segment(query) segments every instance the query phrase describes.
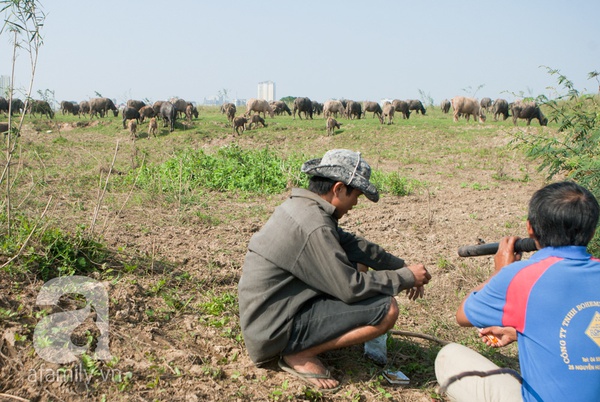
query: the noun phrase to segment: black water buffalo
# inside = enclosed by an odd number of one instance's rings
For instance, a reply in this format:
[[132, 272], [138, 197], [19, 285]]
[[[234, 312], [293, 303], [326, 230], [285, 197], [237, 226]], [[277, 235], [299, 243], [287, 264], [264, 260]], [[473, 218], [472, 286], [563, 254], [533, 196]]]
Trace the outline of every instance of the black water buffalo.
[[480, 107], [486, 111], [484, 112], [489, 112], [489, 110], [492, 106], [492, 102], [491, 98], [487, 97], [485, 97], [481, 99], [480, 103]]
[[127, 106], [136, 109], [138, 112], [142, 107], [146, 106], [145, 102], [137, 100], [135, 100], [129, 99], [126, 104]]
[[451, 106], [451, 102], [449, 100], [445, 99], [441, 102], [441, 103], [440, 107], [443, 113], [446, 114], [449, 112]]
[[499, 98], [493, 102], [492, 111], [493, 115], [494, 113], [494, 120], [497, 121], [499, 115], [503, 115], [503, 120], [507, 119], [509, 115], [509, 106], [507, 101], [503, 99]]
[[5, 112], [3, 113], [8, 114], [9, 108], [9, 104], [7, 100], [3, 97], [0, 97], [0, 112]]
[[77, 115], [79, 111], [79, 108], [77, 108], [77, 113], [74, 112], [74, 107], [75, 103], [70, 101], [62, 101], [61, 104], [61, 113], [62, 115], [71, 113], [69, 114]]
[[186, 109], [188, 104], [189, 103], [184, 100], [179, 98], [171, 98], [170, 102], [174, 105], [175, 109], [176, 109], [177, 117], [181, 117], [185, 115]]
[[312, 102], [309, 98], [305, 97], [299, 97], [294, 100], [292, 114], [294, 120], [296, 116], [296, 112], [298, 112], [298, 117], [302, 120], [301, 113], [304, 112], [306, 120], [310, 117], [311, 120], [313, 117], [313, 106]]
[[33, 115], [33, 117], [37, 113], [44, 115], [51, 119], [54, 118], [54, 112], [47, 101], [41, 100], [31, 100], [29, 104], [29, 113]]
[[350, 119], [354, 119], [355, 117], [360, 120], [362, 113], [362, 106], [360, 102], [357, 102], [352, 100], [348, 100], [346, 106], [346, 117]]
[[416, 114], [417, 114], [421, 113], [422, 115], [426, 115], [426, 110], [421, 101], [419, 100], [410, 100], [408, 101], [407, 101], [409, 105], [409, 110], [414, 110]]
[[163, 119], [163, 127], [166, 127], [169, 122], [169, 131], [172, 132], [174, 131], [174, 127], [175, 121], [177, 117], [177, 111], [175, 107], [171, 102], [166, 101], [161, 104], [159, 116]]
[[516, 127], [517, 123], [517, 119], [519, 118], [527, 120], [527, 125], [529, 126], [532, 119], [537, 118], [541, 126], [547, 126], [548, 120], [542, 113], [538, 105], [534, 102], [527, 102], [517, 101], [512, 104], [511, 110], [513, 117], [513, 122]]
[[288, 105], [283, 101], [271, 101], [273, 102], [269, 102], [269, 104], [273, 110], [275, 114], [276, 115], [280, 115], [284, 113], [286, 113], [289, 115], [293, 114], [292, 113]]
[[323, 113], [324, 104], [316, 101], [312, 101], [313, 110], [313, 114], [318, 116], [319, 115]]
[[363, 104], [363, 114], [366, 118], [366, 112], [371, 112], [373, 113], [373, 117], [377, 116], [381, 122], [382, 118], [382, 109], [380, 105], [376, 102], [370, 101], [365, 101]]
[[123, 109], [122, 113], [123, 121], [123, 129], [127, 128], [127, 120], [130, 120], [135, 119], [138, 124], [139, 124], [140, 120], [140, 112], [133, 107], [127, 106]]
[[104, 117], [108, 110], [112, 110], [115, 117], [118, 116], [118, 110], [111, 99], [107, 98], [94, 98], [89, 101], [90, 107], [90, 118], [94, 117], [98, 113], [100, 117]]
[[403, 117], [403, 119], [409, 119], [410, 115], [410, 111], [408, 102], [402, 100], [396, 99], [392, 101], [392, 105], [393, 105], [396, 112], [401, 112]]
[[79, 103], [80, 107], [80, 114], [85, 115], [89, 113], [90, 113], [90, 104], [89, 102], [84, 100]]

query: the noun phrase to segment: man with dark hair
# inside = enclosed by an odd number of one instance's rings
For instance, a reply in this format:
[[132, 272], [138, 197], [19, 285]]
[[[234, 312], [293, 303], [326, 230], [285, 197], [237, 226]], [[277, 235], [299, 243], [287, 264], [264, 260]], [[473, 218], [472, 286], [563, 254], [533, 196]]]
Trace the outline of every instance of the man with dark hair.
[[[378, 191], [370, 181], [371, 168], [359, 153], [343, 149], [336, 149], [327, 152], [323, 157], [305, 162], [301, 170], [311, 176], [308, 190], [293, 189], [290, 198], [278, 207], [265, 225], [250, 241], [238, 288], [241, 327], [249, 355], [257, 365], [279, 357], [279, 366], [284, 370], [302, 379], [321, 391], [330, 391], [338, 388], [338, 381], [333, 378], [317, 356], [323, 352], [366, 342], [384, 334], [395, 325], [398, 315], [398, 306], [394, 296], [405, 289], [412, 300], [423, 296], [424, 286], [432, 278], [422, 264], [407, 266], [403, 260], [387, 252], [379, 246], [338, 227], [338, 220], [354, 207], [362, 194], [375, 203], [379, 198]], [[356, 268], [359, 264], [373, 268], [365, 272]]]
[[592, 193], [573, 182], [559, 182], [547, 186], [537, 191], [530, 200], [527, 227], [528, 236], [535, 240], [538, 250], [528, 261], [521, 261], [521, 255], [514, 252], [515, 237], [504, 237], [495, 256], [495, 273], [464, 299], [456, 314], [458, 325], [482, 328], [479, 335], [488, 346], [501, 347], [518, 340], [521, 375], [502, 369], [469, 348], [454, 343], [443, 347], [436, 359], [435, 368], [437, 379], [453, 401], [600, 401], [600, 261], [589, 254], [585, 248], [594, 235], [599, 220], [599, 205]]

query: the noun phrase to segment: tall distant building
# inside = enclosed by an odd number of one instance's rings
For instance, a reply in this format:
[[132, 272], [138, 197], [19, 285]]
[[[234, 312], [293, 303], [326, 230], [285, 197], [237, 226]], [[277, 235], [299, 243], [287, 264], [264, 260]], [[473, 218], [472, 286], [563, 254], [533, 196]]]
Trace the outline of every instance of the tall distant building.
[[0, 96], [5, 97], [8, 93], [8, 91], [10, 87], [10, 77], [5, 75], [0, 75]]
[[276, 99], [275, 92], [275, 83], [271, 81], [264, 81], [258, 83], [258, 99], [264, 99], [262, 100], [272, 101]]

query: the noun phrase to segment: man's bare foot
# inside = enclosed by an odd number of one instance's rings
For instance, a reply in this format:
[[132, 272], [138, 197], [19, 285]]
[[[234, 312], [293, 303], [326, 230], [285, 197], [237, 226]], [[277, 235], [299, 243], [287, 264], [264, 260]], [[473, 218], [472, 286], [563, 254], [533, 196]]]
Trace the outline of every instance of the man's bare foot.
[[[288, 355], [283, 357], [284, 362], [292, 369], [301, 375], [306, 374], [326, 375], [328, 371], [317, 357], [303, 357], [296, 355]], [[303, 377], [304, 380], [309, 382], [319, 389], [331, 389], [337, 387], [340, 382], [332, 378]]]

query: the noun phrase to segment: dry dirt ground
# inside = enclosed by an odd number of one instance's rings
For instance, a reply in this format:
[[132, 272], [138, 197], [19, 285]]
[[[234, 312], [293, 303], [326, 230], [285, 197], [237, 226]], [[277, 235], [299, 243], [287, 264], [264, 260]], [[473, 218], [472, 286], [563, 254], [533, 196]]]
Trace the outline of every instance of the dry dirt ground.
[[[441, 344], [431, 340], [394, 335], [389, 343], [391, 365], [404, 371], [412, 380], [409, 386], [395, 387], [382, 380], [379, 368], [362, 357], [362, 346], [324, 354], [323, 359], [343, 386], [337, 394], [321, 396], [273, 365], [257, 369], [248, 358], [237, 323], [235, 295], [248, 240], [263, 224], [272, 210], [288, 196], [289, 190], [277, 196], [239, 198], [235, 195], [213, 194], [202, 207], [178, 208], [164, 202], [125, 203], [128, 193], [113, 201], [124, 208], [101, 208], [96, 222], [107, 247], [136, 261], [134, 268], [95, 275], [106, 284], [110, 300], [110, 351], [115, 361], [96, 363], [96, 375], [81, 376], [81, 366], [68, 366], [80, 374], [75, 380], [57, 376], [59, 366], [42, 361], [34, 352], [31, 339], [40, 309], [35, 302], [41, 281], [1, 273], [0, 309], [14, 311], [15, 317], [0, 319], [0, 400], [73, 401], [83, 400], [182, 401], [229, 400], [290, 400], [299, 399], [357, 401], [385, 400], [406, 401], [444, 400], [438, 393], [431, 365]], [[385, 194], [377, 204], [364, 199], [340, 223], [342, 227], [378, 243], [410, 263], [424, 263], [433, 275], [424, 299], [411, 303], [402, 294], [397, 297], [402, 309], [396, 329], [479, 346], [474, 330], [457, 328], [452, 316], [462, 296], [492, 270], [491, 257], [461, 258], [456, 254], [459, 246], [475, 243], [479, 237], [492, 242], [507, 234], [525, 236], [524, 221], [527, 200], [544, 182], [532, 163], [513, 152], [493, 171], [489, 169], [490, 161], [480, 160], [487, 168], [462, 167], [453, 162], [431, 169], [431, 165], [401, 164], [400, 173], [429, 184], [404, 198]], [[69, 227], [69, 222], [89, 222], [97, 194], [84, 194], [75, 199], [68, 194], [56, 194], [47, 216]], [[509, 139], [501, 132], [472, 146], [503, 148]], [[85, 344], [86, 334], [98, 334], [92, 322], [85, 323], [72, 336]], [[496, 359], [515, 366], [515, 348], [490, 354]], [[45, 133], [30, 132], [27, 142], [44, 141]], [[210, 147], [234, 141], [230, 136], [210, 142]], [[503, 181], [491, 178], [497, 172], [514, 172]], [[370, 159], [373, 165], [383, 167], [396, 162]], [[65, 129], [60, 134], [67, 138], [73, 134]], [[324, 141], [323, 149], [335, 144]], [[54, 193], [50, 185], [45, 194]]]

